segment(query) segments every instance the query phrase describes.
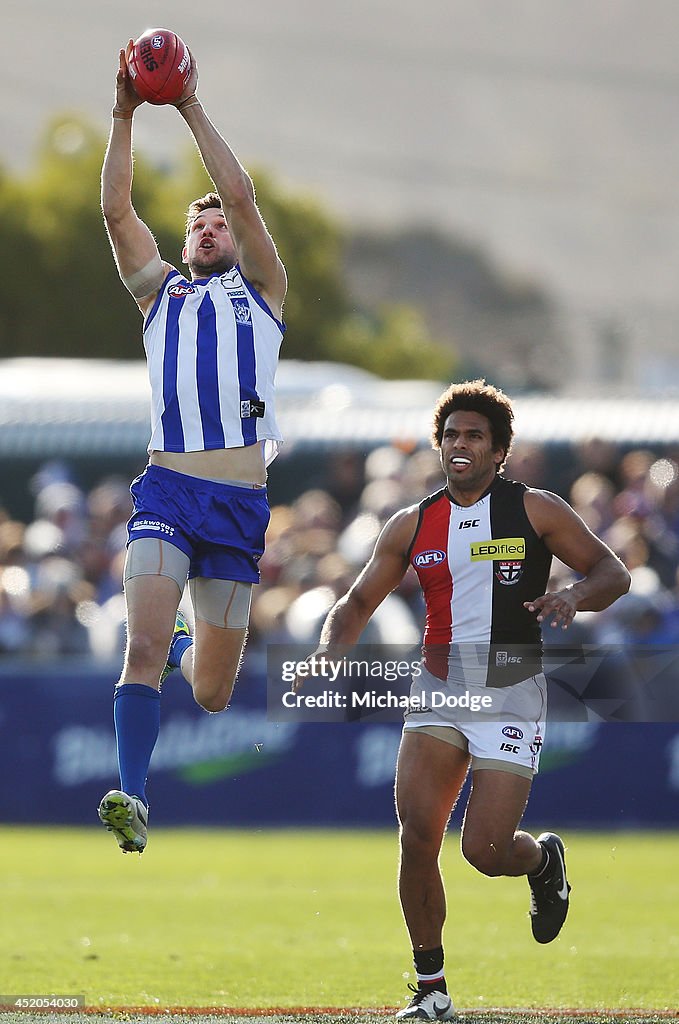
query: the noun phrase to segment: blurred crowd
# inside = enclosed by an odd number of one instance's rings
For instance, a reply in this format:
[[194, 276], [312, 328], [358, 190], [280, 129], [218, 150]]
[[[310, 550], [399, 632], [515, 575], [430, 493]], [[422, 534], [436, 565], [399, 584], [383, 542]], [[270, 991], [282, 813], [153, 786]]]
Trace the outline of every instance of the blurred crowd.
[[[122, 658], [125, 628], [121, 577], [125, 554], [126, 522], [131, 510], [128, 479], [108, 477], [87, 492], [80, 487], [71, 466], [48, 462], [30, 481], [35, 506], [31, 523], [15, 521], [3, 510], [0, 492], [0, 656], [27, 656], [48, 659], [69, 654], [116, 661]], [[352, 450], [319, 453], [315, 480], [300, 481], [298, 496], [287, 504], [273, 504], [265, 554], [261, 561], [262, 583], [254, 589], [249, 646], [261, 651], [269, 643], [315, 644], [323, 618], [338, 596], [344, 593], [368, 558], [382, 526], [393, 513], [444, 486], [437, 454], [428, 449], [403, 450], [397, 446], [382, 446], [366, 455]], [[631, 592], [602, 614], [579, 614], [573, 626], [574, 640], [618, 644], [624, 641], [669, 644], [679, 639], [679, 450], [659, 452], [641, 448], [622, 453], [616, 446], [593, 440], [570, 451], [557, 468], [550, 447], [517, 444], [506, 466], [506, 476], [559, 492], [623, 560], [632, 574]], [[416, 576], [410, 569], [397, 590], [378, 609], [364, 636], [366, 641], [417, 645], [423, 629], [423, 603]], [[569, 582], [569, 570], [556, 562], [553, 585]], [[293, 461], [282, 458], [272, 473], [293, 472]]]

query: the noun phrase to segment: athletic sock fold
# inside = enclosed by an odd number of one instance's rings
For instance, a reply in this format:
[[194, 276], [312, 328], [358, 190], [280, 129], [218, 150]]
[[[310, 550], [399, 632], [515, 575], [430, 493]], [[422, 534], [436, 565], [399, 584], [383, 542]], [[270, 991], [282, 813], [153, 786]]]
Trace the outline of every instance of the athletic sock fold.
[[187, 649], [193, 645], [194, 641], [193, 637], [184, 633], [178, 633], [174, 635], [169, 648], [167, 663], [174, 668], [180, 668], [182, 658]]
[[413, 950], [415, 970], [419, 987], [433, 991], [439, 991], [447, 994], [447, 988], [444, 973], [444, 957], [443, 946], [430, 950]]
[[542, 860], [540, 865], [535, 872], [528, 872], [528, 878], [535, 879], [544, 875], [548, 868], [550, 862], [549, 853], [546, 847], [542, 845], [543, 855]]

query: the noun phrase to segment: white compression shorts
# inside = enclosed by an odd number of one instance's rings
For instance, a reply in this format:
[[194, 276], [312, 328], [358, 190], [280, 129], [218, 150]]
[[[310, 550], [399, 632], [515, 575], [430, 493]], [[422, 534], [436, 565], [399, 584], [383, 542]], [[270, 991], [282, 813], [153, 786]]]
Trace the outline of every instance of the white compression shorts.
[[[191, 599], [196, 618], [221, 628], [246, 628], [248, 624], [252, 591], [252, 583], [196, 577], [188, 581]], [[128, 547], [123, 577], [124, 586], [136, 576], [147, 575], [165, 576], [174, 580], [182, 594], [186, 584], [190, 561], [187, 555], [178, 548], [164, 540], [152, 538], [140, 538], [131, 542]]]

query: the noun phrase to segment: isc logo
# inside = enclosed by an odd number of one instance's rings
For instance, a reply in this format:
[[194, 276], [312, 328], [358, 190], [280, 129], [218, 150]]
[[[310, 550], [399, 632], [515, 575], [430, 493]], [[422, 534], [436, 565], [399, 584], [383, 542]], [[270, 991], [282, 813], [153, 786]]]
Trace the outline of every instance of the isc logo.
[[496, 667], [505, 667], [511, 664], [520, 665], [523, 660], [523, 656], [510, 655], [505, 651], [496, 651], [495, 661]]
[[439, 564], [445, 560], [446, 556], [444, 551], [437, 549], [433, 549], [419, 553], [413, 560], [414, 565], [419, 568], [425, 568], [434, 566]]
[[477, 519], [472, 519], [470, 520], [465, 520], [460, 522], [458, 526], [459, 530], [476, 527], [478, 527], [481, 520]]
[[504, 752], [508, 752], [514, 754], [519, 754], [520, 750], [519, 746], [514, 745], [510, 743], [504, 742], [500, 745], [500, 750]]

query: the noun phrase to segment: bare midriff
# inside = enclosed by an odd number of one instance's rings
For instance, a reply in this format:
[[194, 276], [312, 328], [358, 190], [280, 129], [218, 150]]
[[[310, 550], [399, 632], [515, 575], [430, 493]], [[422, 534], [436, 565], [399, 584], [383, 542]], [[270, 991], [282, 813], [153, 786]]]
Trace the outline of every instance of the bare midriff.
[[150, 453], [149, 463], [195, 477], [208, 479], [241, 481], [256, 484], [265, 484], [267, 477], [261, 445], [257, 443], [244, 447], [180, 453], [156, 451]]

